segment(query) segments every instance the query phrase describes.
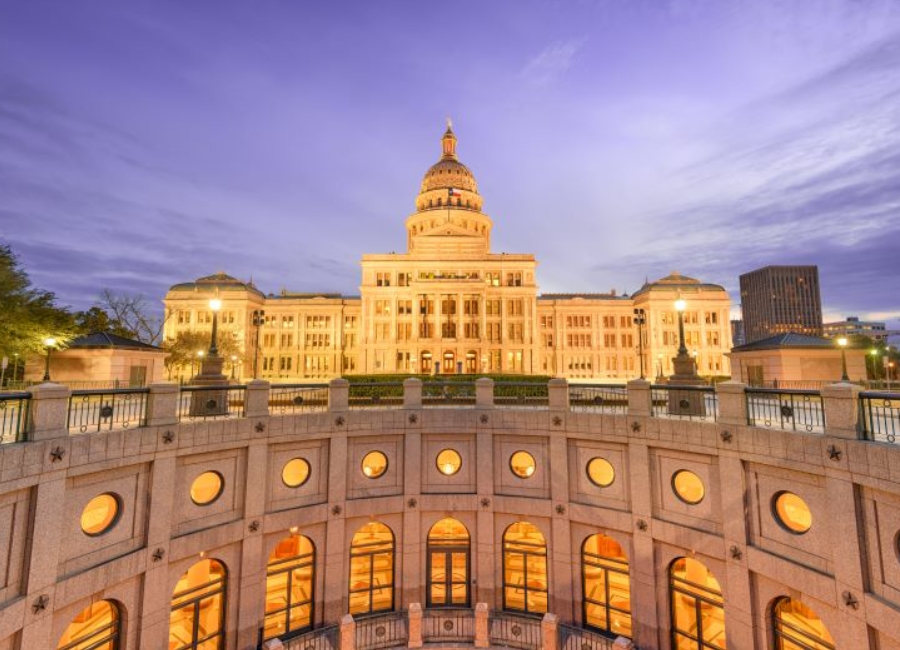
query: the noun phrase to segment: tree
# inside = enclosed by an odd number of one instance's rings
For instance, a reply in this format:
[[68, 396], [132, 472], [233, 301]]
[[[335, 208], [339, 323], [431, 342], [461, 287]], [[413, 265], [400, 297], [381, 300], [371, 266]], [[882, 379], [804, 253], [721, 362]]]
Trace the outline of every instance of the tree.
[[78, 332], [73, 316], [67, 309], [57, 306], [55, 294], [32, 287], [30, 279], [9, 246], [0, 245], [0, 353], [9, 356], [17, 352], [23, 359], [27, 353], [38, 353], [44, 350], [44, 340], [51, 337], [56, 339], [58, 345], [63, 345]]
[[[199, 359], [198, 351], [207, 354], [210, 343], [210, 333], [198, 331], [179, 332], [175, 339], [168, 339], [161, 345], [168, 353], [165, 363], [170, 379], [173, 373], [181, 375], [181, 371], [194, 365]], [[230, 367], [232, 355], [242, 360], [242, 352], [234, 338], [226, 333], [220, 331], [217, 341], [218, 355], [226, 360], [226, 369]]]
[[128, 328], [116, 318], [111, 318], [107, 312], [99, 307], [95, 306], [86, 311], [76, 312], [74, 316], [76, 324], [81, 334], [89, 334], [95, 332], [102, 332], [109, 333], [126, 338], [133, 339], [137, 338], [137, 333]]
[[100, 307], [109, 313], [114, 321], [118, 321], [126, 330], [133, 333], [133, 337], [148, 344], [157, 345], [161, 343], [164, 326], [169, 314], [159, 315], [154, 315], [142, 295], [117, 294], [109, 289], [104, 289], [99, 300]]

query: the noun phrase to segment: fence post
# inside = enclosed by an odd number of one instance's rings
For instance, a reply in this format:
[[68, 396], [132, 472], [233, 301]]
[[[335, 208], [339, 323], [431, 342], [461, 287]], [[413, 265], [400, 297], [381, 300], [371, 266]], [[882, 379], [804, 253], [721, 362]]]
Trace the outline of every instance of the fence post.
[[349, 381], [341, 378], [336, 378], [329, 381], [329, 387], [328, 410], [331, 412], [345, 412], [349, 410]]
[[567, 380], [563, 378], [551, 378], [548, 383], [548, 401], [549, 409], [553, 411], [568, 411], [570, 406], [569, 395], [569, 385]]
[[637, 379], [627, 382], [628, 416], [641, 416], [648, 417], [652, 415], [651, 398], [651, 385], [649, 381], [645, 379]]
[[494, 388], [494, 382], [491, 378], [478, 378], [475, 382], [476, 392], [476, 406], [479, 408], [492, 408], [494, 405], [494, 396], [493, 392]]
[[718, 400], [718, 423], [726, 425], [748, 425], [748, 416], [747, 399], [745, 391], [747, 385], [738, 381], [727, 381], [716, 384], [715, 388]]
[[68, 408], [71, 391], [66, 386], [50, 383], [46, 383], [33, 387], [30, 391], [32, 395], [29, 411], [28, 440], [35, 441], [64, 437], [68, 437]]
[[558, 646], [558, 617], [554, 614], [550, 613], [546, 613], [541, 620], [542, 650], [557, 650]]
[[340, 624], [339, 637], [339, 644], [340, 650], [355, 650], [356, 640], [356, 624], [351, 614], [345, 614], [341, 619]]
[[476, 648], [486, 648], [490, 646], [489, 621], [489, 611], [487, 603], [477, 603], [475, 609], [475, 637], [474, 644]]
[[170, 383], [150, 384], [146, 414], [146, 426], [162, 426], [173, 425], [177, 423], [178, 409], [178, 404], [180, 396], [180, 387], [176, 384]]
[[423, 382], [417, 378], [408, 378], [403, 381], [404, 401], [404, 409], [417, 409], [422, 407], [422, 392]]
[[245, 395], [245, 408], [244, 416], [249, 418], [252, 417], [263, 417], [269, 415], [269, 404], [270, 382], [260, 379], [254, 379], [247, 383]]
[[421, 648], [423, 644], [422, 629], [422, 609], [420, 603], [411, 603], [408, 608], [408, 648]]
[[825, 386], [821, 391], [825, 421], [825, 434], [832, 436], [853, 439], [858, 439], [859, 394], [862, 389], [856, 385], [842, 382]]

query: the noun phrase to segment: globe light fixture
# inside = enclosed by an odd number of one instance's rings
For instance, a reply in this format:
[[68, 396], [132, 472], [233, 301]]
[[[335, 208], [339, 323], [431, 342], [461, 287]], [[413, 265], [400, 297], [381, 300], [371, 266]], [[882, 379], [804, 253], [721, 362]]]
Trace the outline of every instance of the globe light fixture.
[[841, 381], [849, 381], [849, 378], [847, 370], [846, 355], [846, 348], [848, 344], [848, 339], [845, 337], [840, 337], [836, 340], [841, 350], [842, 370], [842, 374]]
[[48, 337], [43, 340], [43, 343], [46, 348], [45, 373], [43, 377], [43, 381], [47, 382], [51, 381], [50, 372], [50, 363], [51, 351], [58, 341], [53, 337]]

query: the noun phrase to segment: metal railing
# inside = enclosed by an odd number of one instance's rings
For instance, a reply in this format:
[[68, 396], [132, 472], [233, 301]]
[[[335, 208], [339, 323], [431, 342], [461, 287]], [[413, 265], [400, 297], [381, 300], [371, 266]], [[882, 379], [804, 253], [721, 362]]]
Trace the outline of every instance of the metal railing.
[[324, 411], [328, 409], [329, 390], [327, 384], [273, 384], [270, 388], [268, 402], [270, 414], [281, 414], [316, 411]]
[[651, 385], [651, 413], [653, 417], [713, 421], [717, 420], [718, 406], [718, 397], [713, 386], [672, 385]]
[[489, 634], [491, 644], [526, 650], [534, 650], [542, 646], [541, 619], [500, 612], [492, 612], [489, 617]]
[[476, 391], [475, 382], [428, 381], [422, 384], [422, 406], [443, 406], [476, 405]]
[[146, 425], [147, 409], [149, 393], [149, 388], [135, 388], [131, 389], [105, 390], [73, 390], [68, 400], [67, 427], [70, 433], [84, 433], [90, 431], [110, 430], [142, 427]]
[[444, 608], [437, 609], [426, 609], [423, 614], [422, 625], [423, 642], [462, 643], [473, 643], [475, 638], [475, 622], [474, 611], [470, 609]]
[[628, 407], [627, 388], [623, 385], [579, 384], [569, 384], [569, 399], [570, 409], [574, 411], [585, 411], [626, 414]]
[[331, 625], [309, 631], [282, 641], [284, 650], [339, 650], [339, 625]]
[[562, 624], [558, 624], [558, 635], [559, 639], [558, 650], [612, 650], [613, 646], [613, 640], [599, 633], [582, 628]]
[[494, 382], [494, 405], [515, 408], [547, 408], [549, 404], [549, 389], [547, 383], [529, 382]]
[[246, 390], [246, 385], [221, 385], [217, 386], [181, 386], [177, 413], [179, 421], [193, 421], [218, 418], [242, 417], [244, 413]]
[[406, 611], [400, 611], [383, 614], [356, 618], [356, 650], [376, 650], [406, 645], [409, 639], [408, 630], [408, 616]]
[[788, 430], [824, 433], [825, 423], [824, 407], [820, 393], [815, 390], [789, 390], [754, 388], [745, 389], [747, 409], [748, 425], [768, 428], [777, 428]]
[[898, 435], [900, 435], [900, 393], [874, 392], [860, 392], [859, 397], [859, 425], [861, 437], [866, 440], [892, 443], [896, 444]]
[[404, 387], [402, 382], [379, 382], [377, 383], [350, 383], [349, 388], [349, 408], [353, 409], [364, 408], [399, 408], [403, 406], [404, 400]]
[[31, 400], [31, 393], [25, 392], [9, 392], [0, 394], [0, 444], [24, 441]]

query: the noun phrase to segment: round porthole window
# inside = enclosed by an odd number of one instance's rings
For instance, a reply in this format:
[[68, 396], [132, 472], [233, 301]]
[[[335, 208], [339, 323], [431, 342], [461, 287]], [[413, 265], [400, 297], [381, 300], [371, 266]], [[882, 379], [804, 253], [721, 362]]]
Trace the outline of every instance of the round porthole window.
[[368, 478], [374, 479], [380, 477], [387, 471], [388, 465], [388, 460], [385, 454], [379, 451], [372, 451], [367, 453], [362, 462], [362, 473]]
[[310, 473], [310, 465], [304, 458], [294, 458], [285, 464], [282, 471], [282, 480], [285, 485], [290, 488], [296, 488], [301, 486], [308, 480]]
[[436, 460], [436, 464], [439, 471], [446, 476], [451, 476], [455, 474], [460, 470], [462, 462], [460, 454], [456, 451], [452, 449], [444, 449], [438, 453]]
[[513, 473], [520, 478], [526, 479], [532, 477], [536, 470], [536, 465], [534, 457], [529, 453], [525, 451], [518, 451], [513, 453], [510, 459], [510, 468]]
[[194, 503], [201, 506], [210, 505], [218, 499], [224, 488], [224, 479], [217, 471], [208, 471], [201, 474], [195, 478], [191, 486], [190, 491], [191, 498]]
[[87, 536], [99, 536], [110, 530], [117, 522], [121, 508], [119, 497], [110, 493], [105, 493], [91, 499], [84, 508], [81, 515], [81, 529]]
[[587, 465], [587, 473], [588, 477], [592, 483], [599, 487], [608, 487], [615, 481], [615, 471], [611, 463], [603, 457], [595, 457], [590, 460]]
[[678, 498], [689, 505], [694, 505], [700, 503], [703, 499], [705, 495], [705, 488], [701, 479], [694, 473], [688, 470], [680, 470], [673, 475], [672, 482], [673, 489]]
[[805, 534], [812, 526], [812, 514], [807, 504], [797, 495], [788, 491], [783, 491], [776, 494], [773, 498], [773, 509], [776, 520], [788, 531], [795, 534]]

